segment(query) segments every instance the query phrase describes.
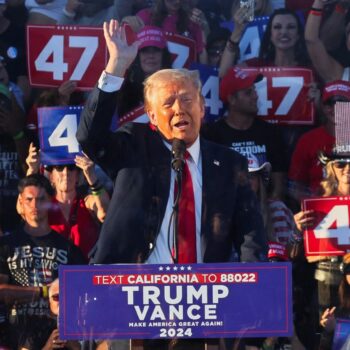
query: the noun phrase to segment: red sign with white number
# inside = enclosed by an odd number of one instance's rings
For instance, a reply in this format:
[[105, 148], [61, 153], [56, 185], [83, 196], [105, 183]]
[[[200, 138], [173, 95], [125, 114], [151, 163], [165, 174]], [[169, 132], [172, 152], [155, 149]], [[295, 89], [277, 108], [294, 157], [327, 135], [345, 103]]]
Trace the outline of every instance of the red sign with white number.
[[268, 122], [280, 124], [295, 125], [310, 125], [314, 124], [314, 120], [315, 110], [313, 102], [308, 100], [308, 92], [310, 83], [314, 82], [312, 70], [304, 68], [289, 68], [267, 67], [259, 68], [244, 68], [244, 71], [252, 75], [262, 74], [264, 79], [256, 84], [256, 89], [259, 97], [258, 104], [259, 110], [258, 115]]
[[308, 256], [334, 256], [343, 255], [348, 252], [350, 252], [350, 227], [349, 223], [350, 213], [350, 197], [323, 197], [319, 198], [305, 199], [302, 204], [303, 210], [314, 210], [314, 222], [313, 226], [304, 231], [304, 236], [305, 254]]
[[119, 126], [120, 126], [128, 122], [133, 122], [148, 123], [149, 121], [149, 119], [144, 109], [144, 107], [143, 105], [129, 112], [125, 115], [119, 118]]
[[167, 40], [167, 46], [170, 53], [172, 57], [172, 68], [184, 68], [182, 67], [188, 68], [192, 63], [197, 61], [196, 44], [194, 40], [184, 36], [173, 33], [167, 32], [166, 31], [165, 36]]
[[57, 87], [67, 80], [77, 81], [79, 89], [84, 90], [93, 88], [107, 62], [107, 51], [102, 28], [65, 26], [27, 26], [27, 58], [30, 84], [34, 86]]

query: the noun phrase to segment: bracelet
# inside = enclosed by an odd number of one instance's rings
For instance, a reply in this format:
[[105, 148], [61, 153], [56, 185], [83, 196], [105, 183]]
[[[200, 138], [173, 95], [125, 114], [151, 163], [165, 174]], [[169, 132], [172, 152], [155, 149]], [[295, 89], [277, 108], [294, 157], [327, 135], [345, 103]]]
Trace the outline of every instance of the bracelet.
[[91, 191], [92, 195], [97, 196], [99, 196], [104, 190], [105, 189], [101, 187], [100, 189]]
[[40, 288], [40, 297], [46, 299], [48, 298], [49, 294], [48, 292], [49, 288], [48, 286], [43, 286], [41, 287]]
[[239, 42], [237, 42], [233, 41], [230, 37], [228, 40], [228, 44], [229, 42], [232, 46], [237, 47], [239, 44]]
[[226, 47], [228, 50], [229, 51], [236, 54], [239, 52], [239, 43], [234, 42], [233, 40], [229, 39], [227, 42]]
[[98, 187], [93, 187], [95, 188], [90, 187], [91, 191], [91, 193], [96, 192], [97, 192], [103, 189], [103, 185], [99, 185]]
[[312, 10], [308, 13], [311, 15], [318, 16], [322, 16], [322, 12], [320, 11]]
[[98, 187], [100, 187], [99, 183], [99, 179], [98, 179], [92, 184], [88, 186], [93, 190]]
[[348, 9], [343, 7], [343, 6], [338, 3], [337, 3], [335, 7], [335, 12], [339, 13], [340, 14], [346, 14], [348, 11]]
[[16, 134], [17, 135], [12, 136], [13, 140], [17, 141], [18, 140], [22, 139], [24, 136], [24, 131], [21, 131]]
[[311, 7], [310, 10], [313, 11], [319, 12], [323, 12], [323, 8], [319, 8]]

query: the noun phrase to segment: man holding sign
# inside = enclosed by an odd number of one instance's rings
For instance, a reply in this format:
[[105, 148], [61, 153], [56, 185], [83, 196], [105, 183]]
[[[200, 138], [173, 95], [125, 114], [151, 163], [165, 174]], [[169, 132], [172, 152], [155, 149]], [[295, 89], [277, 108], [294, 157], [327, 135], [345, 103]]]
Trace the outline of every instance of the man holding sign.
[[220, 84], [220, 97], [223, 102], [228, 104], [228, 116], [220, 120], [214, 124], [207, 124], [202, 131], [202, 135], [211, 141], [223, 144], [246, 156], [252, 154], [259, 157], [262, 156], [270, 162], [272, 166], [272, 175], [273, 193], [274, 197], [281, 198], [284, 191], [284, 181], [286, 169], [282, 142], [275, 126], [271, 125], [257, 117], [258, 107], [258, 97], [254, 86], [255, 82], [260, 81], [262, 77], [261, 75], [255, 76], [249, 75], [238, 67], [233, 67], [227, 72]]

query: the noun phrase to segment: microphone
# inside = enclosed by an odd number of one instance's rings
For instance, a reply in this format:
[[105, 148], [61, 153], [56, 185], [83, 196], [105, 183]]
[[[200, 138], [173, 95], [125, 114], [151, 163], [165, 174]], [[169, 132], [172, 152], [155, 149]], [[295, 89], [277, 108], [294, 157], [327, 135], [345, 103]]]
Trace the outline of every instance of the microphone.
[[176, 138], [174, 138], [172, 144], [172, 160], [171, 165], [174, 170], [178, 173], [182, 172], [185, 163], [185, 159], [184, 157], [186, 149], [186, 145], [184, 141]]

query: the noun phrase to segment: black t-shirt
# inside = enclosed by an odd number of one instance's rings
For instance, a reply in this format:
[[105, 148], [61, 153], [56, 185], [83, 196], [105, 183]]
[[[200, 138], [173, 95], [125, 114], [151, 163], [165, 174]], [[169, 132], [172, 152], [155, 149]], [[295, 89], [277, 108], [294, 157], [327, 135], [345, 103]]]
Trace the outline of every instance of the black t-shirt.
[[214, 123], [208, 124], [204, 124], [201, 131], [202, 136], [208, 140], [227, 146], [245, 156], [252, 154], [257, 156], [264, 155], [266, 160], [270, 162], [272, 166], [272, 171], [277, 172], [287, 172], [287, 167], [284, 149], [281, 137], [278, 131], [277, 127], [262, 120], [257, 118], [255, 118], [251, 127], [245, 130], [240, 130], [232, 128], [226, 123], [225, 118], [223, 118]]
[[[45, 235], [40, 237], [35, 237], [28, 234], [22, 228], [6, 236], [0, 237], [0, 274], [6, 274], [9, 278], [9, 284], [24, 286], [39, 286], [48, 285], [58, 277], [58, 269], [59, 265], [64, 264], [74, 265], [79, 264], [85, 264], [86, 261], [81, 251], [71, 242], [56, 232], [52, 231]], [[24, 344], [31, 344], [30, 349], [41, 349], [47, 338], [56, 325], [49, 316], [49, 306], [48, 299], [41, 299], [28, 303], [19, 303], [14, 305], [10, 311], [10, 321], [13, 332], [12, 341], [20, 342], [15, 346], [24, 346]]]
[[20, 177], [22, 176], [19, 164], [18, 155], [14, 141], [10, 136], [0, 133], [0, 226], [3, 231], [8, 232], [14, 230], [18, 225], [20, 221], [20, 217], [17, 213], [16, 208], [16, 202], [18, 194], [17, 184]]
[[10, 22], [9, 27], [2, 33], [0, 33], [0, 55], [4, 57], [6, 61], [6, 68], [8, 72], [11, 81], [16, 83], [18, 76], [27, 75], [26, 53], [25, 50], [25, 27], [17, 25], [16, 22]]

